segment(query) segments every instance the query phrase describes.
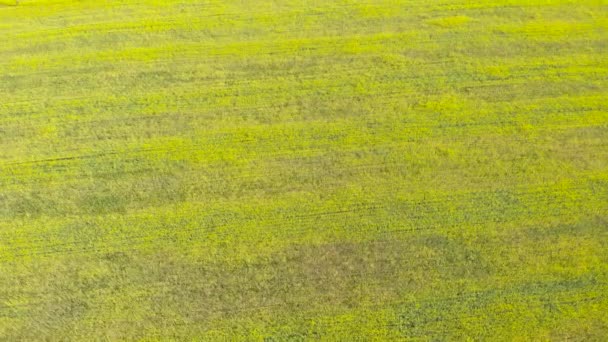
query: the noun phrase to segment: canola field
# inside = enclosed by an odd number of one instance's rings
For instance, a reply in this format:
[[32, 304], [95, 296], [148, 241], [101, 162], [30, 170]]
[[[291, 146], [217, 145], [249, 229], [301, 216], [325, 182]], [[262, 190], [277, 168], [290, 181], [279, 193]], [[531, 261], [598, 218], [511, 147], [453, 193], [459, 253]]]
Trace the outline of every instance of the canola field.
[[0, 5], [0, 341], [427, 341], [488, 340], [607, 341], [608, 335], [608, 3], [598, 0], [121, 0], [1, 0]]

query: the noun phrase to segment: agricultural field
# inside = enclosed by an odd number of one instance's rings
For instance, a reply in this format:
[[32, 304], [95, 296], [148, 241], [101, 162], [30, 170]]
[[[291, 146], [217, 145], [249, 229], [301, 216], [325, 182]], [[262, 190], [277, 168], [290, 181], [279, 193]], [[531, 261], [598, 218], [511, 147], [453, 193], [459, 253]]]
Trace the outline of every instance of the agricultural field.
[[604, 341], [608, 340], [608, 3], [601, 0], [175, 0], [20, 0], [0, 0], [0, 341], [380, 341], [391, 340], [452, 341]]

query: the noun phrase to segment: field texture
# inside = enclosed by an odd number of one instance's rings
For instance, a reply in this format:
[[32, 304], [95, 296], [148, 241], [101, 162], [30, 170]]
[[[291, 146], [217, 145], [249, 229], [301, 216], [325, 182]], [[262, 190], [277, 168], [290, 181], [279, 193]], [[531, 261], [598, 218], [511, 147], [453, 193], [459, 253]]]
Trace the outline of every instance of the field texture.
[[0, 0], [0, 341], [234, 340], [273, 341], [466, 340], [530, 340], [607, 341], [608, 334], [608, 5], [605, 1], [517, 0], [217, 0], [124, 0], [120, 1]]

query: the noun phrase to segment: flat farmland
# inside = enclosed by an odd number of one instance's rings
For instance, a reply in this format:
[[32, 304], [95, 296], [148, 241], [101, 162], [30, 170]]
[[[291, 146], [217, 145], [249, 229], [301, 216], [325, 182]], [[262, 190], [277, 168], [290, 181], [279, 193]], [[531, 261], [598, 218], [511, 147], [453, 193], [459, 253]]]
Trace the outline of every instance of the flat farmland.
[[0, 340], [7, 341], [237, 341], [510, 340], [601, 341], [608, 340], [608, 2], [588, 0], [430, 0], [221, 0], [124, 0], [118, 1], [0, 0]]

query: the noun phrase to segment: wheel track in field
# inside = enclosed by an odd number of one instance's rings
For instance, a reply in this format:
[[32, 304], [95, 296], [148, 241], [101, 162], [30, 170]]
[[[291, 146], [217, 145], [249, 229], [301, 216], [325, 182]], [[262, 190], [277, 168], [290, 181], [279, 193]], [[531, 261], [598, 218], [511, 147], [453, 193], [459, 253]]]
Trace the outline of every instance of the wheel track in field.
[[[156, 234], [137, 234], [122, 236], [118, 238], [69, 242], [50, 245], [40, 245], [35, 247], [39, 251], [32, 253], [11, 254], [12, 258], [55, 255], [70, 255], [85, 252], [102, 253], [110, 249], [121, 248], [127, 246], [144, 246], [148, 242], [157, 243], [161, 241], [187, 239], [192, 241], [192, 237], [184, 236], [184, 233], [190, 234], [201, 231], [209, 231], [208, 237], [218, 240], [234, 235], [234, 231], [226, 229], [244, 224], [239, 222], [182, 229], [176, 232], [166, 231]], [[407, 216], [408, 222], [414, 222], [421, 221], [433, 214], [438, 214], [437, 208], [428, 209], [428, 205], [450, 202], [458, 202], [460, 198], [467, 198], [468, 194], [456, 196], [446, 196], [440, 199], [428, 200], [415, 200], [403, 201], [397, 205], [361, 204], [336, 210], [271, 218], [263, 221], [258, 225], [268, 228], [279, 228], [283, 226], [288, 226], [295, 221], [301, 224], [320, 219], [327, 216], [339, 216], [346, 214], [372, 213], [381, 210], [407, 208], [416, 214]], [[499, 223], [507, 223], [509, 219], [498, 219], [499, 215], [493, 218], [481, 216], [488, 208], [480, 207], [475, 203], [468, 203], [464, 206], [451, 209], [467, 213], [464, 217], [457, 219], [453, 224], [420, 223], [420, 227], [412, 227], [387, 231], [364, 231], [373, 235], [381, 235], [419, 231], [442, 229], [453, 230], [461, 226], [478, 226], [488, 222]], [[517, 215], [514, 217], [525, 217], [529, 207], [537, 207], [541, 204], [552, 205], [559, 208], [553, 198], [544, 194], [538, 190], [532, 191], [506, 194], [515, 197], [528, 193], [533, 193], [532, 201], [524, 205], [524, 209], [518, 209], [510, 215]], [[285, 232], [301, 235], [313, 232], [315, 227], [304, 227], [297, 229], [290, 229]], [[551, 217], [569, 217], [574, 208], [565, 213], [549, 215]], [[19, 247], [12, 251], [32, 250], [34, 245]], [[250, 217], [246, 222], [253, 223], [260, 222], [260, 217]], [[44, 238], [39, 239], [30, 239], [29, 242], [43, 242]], [[589, 188], [581, 185], [568, 190]], [[250, 240], [248, 241], [260, 243], [264, 240]], [[58, 250], [44, 251], [51, 248], [58, 248]], [[12, 260], [5, 256], [4, 261]], [[79, 248], [89, 244], [93, 246]], [[419, 211], [426, 207], [423, 213]], [[474, 217], [479, 218], [471, 222]], [[95, 246], [98, 241], [101, 245]], [[512, 208], [517, 208], [518, 203]], [[341, 227], [351, 226], [346, 224]], [[225, 232], [219, 232], [221, 228]], [[271, 229], [265, 232], [273, 232]]]
[[[251, 72], [234, 71], [228, 76], [208, 78], [203, 82], [197, 81], [196, 86], [207, 87], [216, 85], [216, 89], [229, 94], [217, 95], [207, 94], [206, 99], [219, 99], [246, 95], [251, 96], [283, 92], [283, 88], [277, 87], [269, 89], [276, 91], [264, 93], [259, 90], [247, 93], [239, 91], [247, 84], [251, 82], [261, 82], [274, 80], [279, 77], [289, 79], [298, 91], [306, 91], [298, 94], [302, 96], [316, 94], [318, 89], [317, 84], [310, 88], [299, 86], [295, 81], [303, 82], [312, 81], [334, 80], [336, 76], [350, 76], [343, 80], [348, 81], [352, 79], [352, 75], [361, 75], [369, 78], [377, 82], [396, 81], [400, 82], [422, 80], [426, 85], [435, 80], [442, 79], [455, 72], [448, 70], [442, 69], [420, 75], [420, 66], [437, 64], [447, 66], [454, 62], [454, 58], [445, 58], [435, 61], [418, 61], [414, 63], [410, 60], [406, 68], [389, 67], [383, 74], [368, 73], [370, 69], [365, 66], [346, 67], [335, 69], [323, 69], [322, 62], [312, 66], [318, 70], [303, 69], [296, 72], [280, 74], [276, 75], [272, 72], [253, 78], [245, 78], [249, 75], [255, 75]], [[460, 72], [460, 76], [468, 76], [470, 84], [461, 85], [460, 90], [472, 89], [476, 87], [484, 87], [477, 82], [491, 83], [485, 86], [524, 84], [530, 81], [530, 74], [524, 74], [520, 72], [497, 78], [484, 74], [481, 69], [476, 72], [466, 69]], [[573, 66], [580, 67], [597, 67], [598, 63], [580, 63], [564, 61], [542, 71], [549, 72]], [[68, 103], [78, 100], [85, 100], [91, 98], [87, 95], [54, 97]], [[42, 103], [43, 99], [36, 101], [27, 101], [5, 102], [3, 106], [10, 106]], [[322, 88], [329, 90], [343, 90], [345, 85], [341, 84], [333, 86], [329, 85]], [[138, 66], [149, 64], [159, 67], [158, 61], [152, 62], [138, 62], [134, 64]], [[545, 73], [531, 75], [546, 82]], [[192, 61], [191, 57], [177, 59], [183, 62]], [[173, 65], [177, 60], [166, 61], [165, 65]], [[378, 92], [369, 96], [379, 96], [386, 92]], [[580, 76], [580, 72], [573, 72], [572, 76]], [[561, 75], [560, 81], [568, 80]], [[107, 87], [102, 89], [110, 90], [114, 88]], [[102, 97], [94, 101], [103, 101]], [[324, 57], [330, 61], [334, 58]], [[418, 82], [411, 85], [419, 86]], [[28, 75], [38, 75], [36, 72]], [[232, 83], [227, 87], [226, 82]], [[44, 109], [49, 109], [47, 104]], [[418, 69], [410, 69], [416, 66]], [[459, 86], [464, 82], [458, 82]], [[23, 114], [23, 110], [18, 111]], [[45, 71], [49, 73], [54, 71]]]
[[[61, 161], [70, 161], [110, 156], [149, 153], [160, 153], [202, 151], [201, 147], [192, 146], [168, 148], [159, 147], [151, 148], [133, 148], [120, 151], [116, 150], [103, 151], [103, 152], [24, 161], [16, 161], [1, 163], [0, 167], [51, 163]], [[279, 138], [273, 137], [264, 137], [256, 141], [256, 137], [248, 138], [239, 137], [234, 133], [215, 132], [216, 138], [209, 141], [214, 144], [222, 144], [226, 146], [241, 146], [246, 143], [254, 143], [257, 148], [261, 146], [268, 149], [277, 145], [275, 141], [295, 133], [314, 135], [332, 133], [333, 126], [329, 125], [330, 132], [312, 131], [296, 126], [289, 130], [283, 132]], [[443, 124], [438, 122], [421, 124], [404, 124], [401, 130], [414, 132], [432, 129], [443, 129], [476, 128], [480, 131], [485, 131], [489, 128], [504, 127], [517, 127], [521, 124], [514, 120], [498, 120], [500, 121], [455, 123]], [[354, 126], [340, 132], [341, 137], [348, 137], [352, 139], [359, 140], [366, 137], [377, 129], [361, 126]], [[597, 111], [601, 111], [601, 108], [588, 107], [590, 108], [568, 109], [552, 109], [536, 110], [535, 113], [548, 115], [553, 114], [567, 113], [568, 116]], [[543, 127], [549, 130], [557, 128], [561, 129], [585, 127], [592, 127], [586, 124], [580, 125], [556, 125], [556, 127]], [[393, 127], [386, 127], [381, 123], [380, 129], [395, 131]], [[505, 111], [504, 114], [515, 115], [519, 111]], [[470, 129], [465, 132], [472, 133]], [[393, 135], [390, 139], [396, 139]], [[285, 151], [291, 153], [294, 151]]]
[[[70, 31], [76, 27], [83, 31], [77, 33], [122, 33], [135, 30], [139, 28], [152, 29], [162, 28], [166, 29], [181, 28], [189, 22], [192, 27], [192, 23], [199, 24], [206, 22], [212, 18], [241, 22], [245, 23], [254, 20], [259, 17], [274, 17], [278, 13], [271, 11], [249, 11], [246, 15], [238, 12], [226, 13], [220, 13], [192, 16], [162, 16], [158, 22], [139, 22], [135, 21], [126, 23], [112, 21], [86, 25], [72, 26], [65, 28], [49, 28], [18, 32], [14, 35], [15, 39], [34, 36], [45, 38], [56, 36], [60, 38], [73, 35]], [[390, 15], [385, 17], [395, 20], [414, 17], [412, 10], [434, 13], [438, 15], [448, 15], [452, 13], [459, 13], [471, 11], [475, 12], [487, 10], [506, 9], [523, 9], [531, 7], [543, 8], [539, 5], [528, 5], [520, 4], [516, 5], [480, 4], [444, 4], [422, 5], [415, 3], [402, 4], [408, 9], [409, 15], [402, 14], [398, 16]], [[286, 16], [297, 16], [312, 17], [325, 16], [329, 18], [334, 14], [354, 14], [364, 6], [369, 4], [359, 3], [355, 4], [342, 4], [338, 6], [330, 6], [315, 8], [313, 14], [309, 8], [291, 9], [281, 13]], [[69, 9], [63, 16], [72, 20], [79, 19], [86, 19], [85, 15], [75, 11], [70, 14]], [[546, 30], [527, 30], [530, 34], [547, 35]], [[125, 25], [125, 27], [104, 28], [103, 25]], [[280, 34], [299, 31], [295, 30], [281, 30]], [[361, 17], [360, 20], [372, 20], [374, 19]], [[132, 8], [144, 8], [140, 6], [132, 6]], [[247, 28], [235, 25], [234, 28]], [[221, 38], [230, 37], [229, 34]]]
[[[144, 63], [153, 63], [168, 57], [174, 57], [169, 53], [177, 50], [168, 50], [178, 48], [181, 55], [192, 54], [188, 58], [201, 58], [200, 53], [209, 52], [205, 57], [210, 58], [224, 58], [233, 57], [238, 58], [244, 56], [235, 54], [235, 51], [222, 52], [221, 48], [228, 49], [235, 45], [242, 45], [240, 52], [252, 50], [250, 55], [254, 55], [258, 57], [280, 55], [289, 57], [289, 53], [298, 52], [301, 57], [312, 57], [314, 52], [321, 55], [334, 54], [340, 49], [350, 48], [351, 40], [359, 37], [366, 48], [377, 46], [383, 47], [385, 42], [381, 40], [407, 39], [409, 45], [418, 48], [438, 45], [453, 42], [455, 38], [451, 36], [431, 39], [424, 38], [412, 39], [412, 32], [404, 32], [392, 33], [386, 37], [381, 37], [382, 33], [362, 34], [357, 34], [349, 36], [321, 36], [306, 40], [288, 39], [280, 41], [285, 45], [293, 42], [293, 46], [282, 47], [276, 44], [276, 40], [271, 40], [228, 42], [219, 47], [215, 44], [209, 44], [201, 50], [200, 45], [188, 44], [182, 44], [182, 46], [168, 45], [163, 48], [148, 49], [158, 52], [160, 56], [150, 61], [137, 61], [138, 66]], [[548, 32], [538, 31], [535, 36], [531, 31], [528, 37], [545, 37]], [[56, 63], [60, 60], [65, 60], [65, 56], [59, 54], [53, 59], [48, 59]], [[120, 59], [99, 59], [99, 63], [113, 63]], [[520, 37], [508, 33], [503, 40], [512, 40]], [[71, 65], [88, 56], [86, 55], [79, 55]], [[130, 58], [120, 58], [122, 64]], [[487, 30], [479, 30], [478, 34], [487, 33]], [[466, 37], [474, 37], [469, 30]], [[59, 66], [52, 64], [47, 67], [55, 68]], [[372, 39], [381, 35], [376, 41]], [[589, 42], [589, 37], [584, 40]], [[320, 48], [319, 43], [324, 43]], [[313, 46], [312, 42], [318, 42]], [[265, 49], [269, 51], [259, 52]], [[111, 51], [116, 54], [116, 50]], [[302, 51], [307, 53], [302, 55]]]
[[[533, 300], [540, 301], [539, 305], [577, 306], [581, 304], [604, 300], [606, 296], [593, 294], [575, 299], [555, 299], [556, 295], [578, 294], [576, 290], [566, 289], [551, 290], [552, 284], [544, 285], [529, 292], [524, 289], [510, 290], [505, 293], [500, 289], [494, 289], [482, 291], [472, 291], [454, 296], [446, 296], [438, 298], [427, 298], [420, 300], [393, 301], [355, 306], [357, 310], [376, 310], [388, 306], [397, 312], [404, 312], [404, 307], [423, 304], [434, 306], [440, 304], [452, 306], [454, 302], [462, 303], [462, 301], [475, 302], [489, 293], [495, 292], [499, 295], [488, 297], [492, 300], [481, 303], [479, 309], [490, 306], [494, 303], [501, 303], [510, 302], [509, 298], [514, 298], [516, 303]], [[215, 309], [207, 319], [219, 316], [237, 316], [247, 313], [253, 313], [266, 310], [275, 310], [285, 308], [301, 307], [305, 311], [310, 306], [311, 302], [298, 302], [294, 303], [282, 303], [225, 309]], [[456, 321], [462, 319], [475, 319], [484, 317], [500, 315], [511, 312], [516, 313], [521, 309], [507, 309], [450, 317], [440, 313], [439, 317], [419, 319], [415, 320], [415, 326], [425, 326], [430, 324]], [[36, 303], [24, 304], [17, 306], [0, 306], [0, 312], [5, 312], [4, 317], [8, 317], [6, 311], [22, 308], [42, 306], [48, 304], [62, 304], [66, 301], [49, 301]], [[403, 313], [399, 315], [398, 322], [378, 325], [378, 327], [401, 330], [406, 335], [408, 331], [403, 331], [405, 324], [411, 332], [411, 327]], [[349, 331], [353, 328], [336, 321], [324, 321], [321, 325], [332, 326], [331, 332]], [[199, 316], [190, 321], [178, 322], [171, 322], [171, 326], [185, 326], [203, 323], [207, 321]], [[101, 302], [84, 304], [87, 309], [94, 308], [101, 308], [114, 305]], [[111, 320], [111, 324], [131, 324], [140, 322], [127, 319]], [[210, 310], [187, 310], [188, 314], [207, 314]], [[435, 331], [424, 329], [415, 335], [424, 336]], [[156, 313], [152, 318], [175, 319], [175, 317], [164, 317]], [[315, 312], [315, 307], [305, 314], [312, 318]], [[599, 290], [606, 287], [606, 284], [597, 284], [596, 289]], [[519, 298], [515, 296], [523, 292], [526, 298]], [[343, 307], [347, 304], [346, 300], [339, 305]], [[336, 325], [342, 327], [336, 329]]]
[[[415, 301], [395, 301], [373, 305], [367, 305], [363, 308], [384, 307], [388, 304], [391, 307], [403, 307], [407, 305], [422, 304], [429, 308], [439, 305], [443, 307], [447, 305], [458, 306], [464, 302], [475, 302], [484, 298], [495, 299], [497, 294], [499, 299], [505, 299], [512, 295], [517, 300], [516, 294], [523, 292], [532, 294], [533, 298], [540, 299], [544, 296], [549, 296], [546, 291], [556, 285], [560, 286], [580, 283], [580, 281], [553, 281], [548, 285], [542, 282], [523, 284], [527, 287], [532, 287], [532, 292], [521, 286], [514, 290], [510, 287], [505, 293], [504, 289], [475, 290], [452, 296], [436, 298], [427, 298]], [[0, 306], [0, 313], [4, 311], [32, 308], [47, 304], [61, 304], [67, 301], [54, 301], [38, 301], [31, 303], [26, 303]], [[237, 313], [251, 311], [256, 311], [260, 309], [284, 307], [293, 304], [306, 306], [309, 302], [289, 303], [282, 303], [240, 308], [236, 310], [228, 309], [219, 311]], [[201, 283], [189, 281], [185, 282], [181, 281], [177, 284], [162, 282], [139, 284], [147, 289], [156, 291], [162, 288], [166, 289], [178, 285], [183, 288], [184, 285], [194, 286]], [[394, 274], [390, 269], [383, 271], [369, 271], [351, 272], [346, 278], [353, 280], [361, 280], [368, 276], [384, 276]], [[606, 297], [600, 294], [587, 297], [580, 300], [561, 300], [556, 302], [565, 304], [592, 301]], [[308, 274], [298, 277], [291, 277], [287, 281], [296, 282], [311, 278]], [[592, 284], [595, 292], [608, 285], [594, 280]], [[420, 251], [404, 251], [399, 254], [400, 257], [410, 257]], [[331, 279], [332, 275], [324, 276], [315, 275], [314, 280], [318, 282]], [[433, 269], [449, 269], [453, 265], [435, 265]], [[573, 289], [558, 289], [557, 293], [575, 292], [579, 288]], [[376, 240], [369, 243], [385, 243], [388, 241], [380, 241]], [[264, 264], [255, 264], [250, 267], [264, 266]], [[552, 291], [551, 296], [555, 296], [556, 291]], [[248, 283], [247, 277], [242, 284]], [[586, 284], [581, 288], [589, 288]], [[91, 302], [86, 304], [91, 307]], [[95, 303], [101, 306], [101, 302]], [[405, 258], [400, 261], [405, 261]]]

